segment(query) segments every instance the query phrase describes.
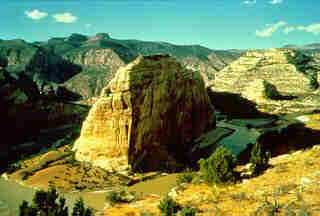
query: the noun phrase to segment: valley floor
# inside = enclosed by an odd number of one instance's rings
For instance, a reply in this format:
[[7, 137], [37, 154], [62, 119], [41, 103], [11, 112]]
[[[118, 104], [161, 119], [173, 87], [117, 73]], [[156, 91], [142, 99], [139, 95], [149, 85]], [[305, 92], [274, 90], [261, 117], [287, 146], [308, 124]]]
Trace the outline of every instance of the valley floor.
[[[221, 187], [207, 185], [200, 181], [195, 184], [184, 184], [177, 186], [176, 180], [177, 174], [170, 174], [159, 178], [159, 173], [152, 173], [141, 175], [112, 175], [100, 169], [90, 169], [84, 164], [74, 162], [66, 149], [61, 149], [44, 154], [24, 162], [22, 169], [8, 176], [10, 180], [16, 181], [38, 188], [47, 188], [50, 184], [61, 186], [60, 191], [68, 192], [66, 196], [83, 196], [86, 203], [108, 216], [129, 215], [143, 215], [143, 212], [148, 212], [152, 215], [160, 215], [157, 206], [169, 190], [171, 197], [183, 206], [189, 205], [198, 209], [197, 215], [242, 215], [320, 215], [320, 165], [319, 161], [320, 155], [320, 139], [318, 143], [313, 143], [313, 147], [291, 152], [274, 157], [270, 161], [271, 167], [263, 174], [254, 178], [244, 178], [238, 184]], [[108, 190], [114, 189], [114, 185], [132, 191], [136, 191], [136, 200], [129, 203], [120, 203], [113, 206], [106, 204], [105, 199]], [[305, 127], [320, 132], [320, 114], [304, 115]], [[25, 171], [31, 171], [32, 175], [23, 180]], [[144, 181], [129, 187], [130, 181], [139, 181], [139, 179]], [[236, 168], [245, 174], [246, 166], [239, 166]], [[310, 137], [305, 137], [304, 142], [308, 143]], [[76, 187], [79, 192], [71, 193]], [[28, 196], [24, 194], [21, 198]]]

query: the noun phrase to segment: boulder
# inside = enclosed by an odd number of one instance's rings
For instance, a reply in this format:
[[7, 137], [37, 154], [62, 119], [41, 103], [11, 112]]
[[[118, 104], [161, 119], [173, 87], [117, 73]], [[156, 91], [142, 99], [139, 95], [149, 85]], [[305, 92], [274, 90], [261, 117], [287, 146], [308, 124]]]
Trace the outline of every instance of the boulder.
[[181, 66], [175, 59], [167, 55], [154, 55], [150, 56], [141, 56], [126, 66], [120, 68], [107, 87], [103, 89], [100, 97], [91, 109], [83, 124], [80, 137], [75, 143], [73, 150], [76, 151], [76, 160], [85, 161], [108, 170], [122, 170], [131, 166], [134, 171], [173, 170], [180, 168], [187, 153], [192, 147], [191, 141], [215, 126], [215, 112], [205, 88], [204, 82], [199, 72], [190, 71]]

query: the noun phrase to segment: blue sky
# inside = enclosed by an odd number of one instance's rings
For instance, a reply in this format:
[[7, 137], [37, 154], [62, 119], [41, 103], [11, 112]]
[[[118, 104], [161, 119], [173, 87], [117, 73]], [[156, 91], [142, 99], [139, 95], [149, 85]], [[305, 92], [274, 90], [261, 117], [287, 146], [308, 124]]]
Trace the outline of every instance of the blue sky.
[[280, 47], [290, 43], [300, 45], [320, 42], [320, 18], [319, 13], [320, 1], [316, 0], [193, 0], [1, 0], [0, 15], [0, 39], [23, 39], [27, 41], [43, 41], [53, 37], [65, 37], [73, 33], [79, 33], [87, 35], [93, 35], [100, 32], [109, 33], [111, 37], [118, 39], [134, 39], [150, 41], [164, 41], [181, 45], [190, 44], [198, 44], [214, 49], [246, 49]]

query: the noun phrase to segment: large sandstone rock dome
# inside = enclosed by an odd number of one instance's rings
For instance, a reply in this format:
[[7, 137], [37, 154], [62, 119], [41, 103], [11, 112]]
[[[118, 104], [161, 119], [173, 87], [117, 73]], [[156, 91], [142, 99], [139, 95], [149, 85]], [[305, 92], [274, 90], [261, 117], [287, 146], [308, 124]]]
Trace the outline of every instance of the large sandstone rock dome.
[[155, 55], [151, 56], [141, 56], [124, 67], [120, 68], [107, 87], [103, 90], [99, 99], [93, 106], [83, 124], [80, 137], [74, 145], [77, 160], [86, 161], [109, 170], [123, 170], [130, 165], [134, 171], [147, 171], [163, 169], [173, 170], [179, 168], [188, 151], [192, 148], [191, 144], [192, 140], [215, 126], [215, 120], [214, 109], [206, 91], [204, 82], [199, 73], [185, 69], [173, 58], [167, 55]]

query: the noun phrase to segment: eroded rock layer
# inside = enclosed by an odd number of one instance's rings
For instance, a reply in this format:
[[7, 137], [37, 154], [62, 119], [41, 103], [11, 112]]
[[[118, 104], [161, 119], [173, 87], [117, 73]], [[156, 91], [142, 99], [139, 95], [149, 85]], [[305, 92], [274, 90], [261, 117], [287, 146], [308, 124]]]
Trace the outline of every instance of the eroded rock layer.
[[147, 171], [161, 169], [169, 169], [173, 170], [179, 168], [186, 154], [191, 147], [191, 141], [215, 125], [214, 109], [207, 94], [204, 83], [200, 73], [185, 69], [172, 57], [166, 55], [141, 56], [125, 67], [120, 68], [107, 87], [102, 92], [100, 99], [95, 103], [83, 125], [80, 138], [75, 142], [76, 159], [86, 161], [109, 170], [123, 170], [130, 164], [135, 171]]
[[[304, 55], [300, 51], [289, 49], [271, 49], [267, 50], [255, 50], [246, 52], [244, 55], [224, 69], [216, 74], [213, 90], [215, 91], [224, 92], [241, 93], [247, 86], [247, 84], [257, 79], [263, 79], [274, 85], [280, 93], [288, 94], [293, 93], [304, 93], [312, 91], [311, 78], [311, 72], [313, 68], [312, 62], [312, 58]], [[316, 77], [316, 74], [312, 74]]]

